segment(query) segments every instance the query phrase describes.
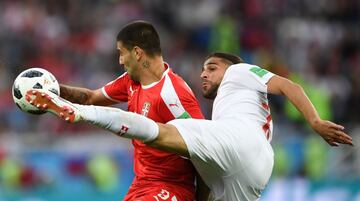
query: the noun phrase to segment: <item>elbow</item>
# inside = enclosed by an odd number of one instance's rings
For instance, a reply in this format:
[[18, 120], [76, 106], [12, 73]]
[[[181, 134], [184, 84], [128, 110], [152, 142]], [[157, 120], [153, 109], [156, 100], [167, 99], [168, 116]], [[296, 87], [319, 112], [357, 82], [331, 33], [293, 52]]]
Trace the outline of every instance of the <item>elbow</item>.
[[93, 101], [94, 103], [92, 96], [92, 92], [90, 91], [83, 91], [85, 92], [77, 93], [79, 94], [75, 97], [77, 98], [76, 103], [86, 105], [93, 105]]
[[304, 93], [304, 89], [303, 88], [300, 84], [296, 83], [292, 83], [290, 89], [290, 93], [296, 94], [300, 94]]

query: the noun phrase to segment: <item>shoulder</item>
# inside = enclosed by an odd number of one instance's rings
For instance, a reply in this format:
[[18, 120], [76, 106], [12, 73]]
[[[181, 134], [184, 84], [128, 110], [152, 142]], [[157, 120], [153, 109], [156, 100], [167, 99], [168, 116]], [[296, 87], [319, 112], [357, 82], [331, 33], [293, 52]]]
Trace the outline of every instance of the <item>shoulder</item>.
[[229, 71], [230, 72], [239, 72], [248, 71], [253, 68], [256, 67], [258, 66], [256, 66], [251, 64], [245, 63], [242, 63], [238, 64], [234, 64], [228, 67], [227, 72]]
[[226, 80], [238, 79], [245, 76], [249, 73], [251, 68], [255, 66], [250, 64], [245, 63], [241, 63], [239, 64], [234, 64], [228, 67], [229, 68], [225, 71], [224, 78]]
[[262, 77], [266, 74], [270, 72], [256, 65], [244, 63], [240, 63], [242, 64], [235, 64], [230, 66], [226, 71], [227, 76], [233, 77], [250, 76], [255, 76]]
[[192, 101], [195, 97], [191, 89], [187, 84], [181, 77], [174, 73], [170, 71], [165, 77], [160, 94], [162, 99], [166, 102], [170, 101], [170, 102], [174, 101], [174, 99], [182, 101]]
[[238, 88], [240, 87], [254, 90], [262, 92], [266, 92], [267, 83], [269, 80], [274, 74], [268, 71], [267, 70], [255, 65], [243, 63], [244, 64], [238, 64], [230, 66], [227, 70], [224, 76], [222, 83], [222, 85], [229, 84], [233, 84]]
[[168, 75], [169, 78], [173, 81], [180, 82], [184, 82], [181, 76], [175, 73], [170, 69], [167, 75]]
[[179, 90], [181, 94], [186, 93], [191, 93], [192, 95], [192, 91], [191, 89], [183, 78], [177, 74], [172, 71], [171, 70], [168, 74], [169, 84], [171, 84], [173, 88], [175, 88], [178, 92]]
[[186, 82], [179, 76], [179, 75], [175, 73], [170, 69], [168, 73], [167, 73], [165, 77], [165, 81], [164, 85], [171, 85], [173, 87], [181, 86], [181, 85]]

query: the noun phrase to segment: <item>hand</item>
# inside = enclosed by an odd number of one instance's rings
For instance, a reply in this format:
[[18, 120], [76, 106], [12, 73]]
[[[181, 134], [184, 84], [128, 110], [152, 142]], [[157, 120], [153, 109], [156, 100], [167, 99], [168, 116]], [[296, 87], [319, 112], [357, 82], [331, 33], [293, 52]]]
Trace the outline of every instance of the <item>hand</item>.
[[332, 146], [339, 146], [339, 144], [344, 144], [353, 145], [353, 142], [351, 137], [344, 132], [344, 127], [342, 126], [329, 121], [321, 120], [317, 120], [311, 125], [314, 130], [315, 131], [329, 144]]

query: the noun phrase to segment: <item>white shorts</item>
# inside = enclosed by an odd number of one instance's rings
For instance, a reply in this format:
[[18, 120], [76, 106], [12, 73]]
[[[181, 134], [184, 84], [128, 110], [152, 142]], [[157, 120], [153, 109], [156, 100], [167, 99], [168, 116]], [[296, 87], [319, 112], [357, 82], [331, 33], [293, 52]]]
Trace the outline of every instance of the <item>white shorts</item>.
[[273, 151], [261, 128], [251, 124], [239, 121], [229, 120], [231, 121], [218, 121], [191, 119], [177, 119], [169, 122], [176, 127], [184, 140], [187, 146], [190, 155], [190, 159], [199, 173], [214, 195], [216, 200], [230, 201], [259, 200], [261, 191], [264, 189], [270, 178], [273, 166]]

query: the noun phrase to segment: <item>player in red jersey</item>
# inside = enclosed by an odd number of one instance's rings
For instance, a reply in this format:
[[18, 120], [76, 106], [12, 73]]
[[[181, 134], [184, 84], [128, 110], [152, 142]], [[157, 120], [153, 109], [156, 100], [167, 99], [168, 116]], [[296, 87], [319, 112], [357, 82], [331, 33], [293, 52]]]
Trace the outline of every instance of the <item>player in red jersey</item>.
[[[127, 102], [129, 111], [143, 115], [157, 122], [165, 123], [176, 118], [203, 118], [199, 105], [194, 95], [182, 78], [173, 73], [168, 64], [164, 63], [161, 53], [160, 42], [158, 34], [153, 26], [147, 22], [137, 21], [127, 25], [121, 30], [117, 36], [117, 48], [119, 51], [119, 63], [124, 66], [126, 72], [122, 75], [102, 88], [95, 90], [91, 90], [83, 88], [61, 85], [60, 93], [62, 98], [69, 100], [70, 102], [91, 105], [101, 105], [103, 106], [115, 104], [119, 102]], [[178, 155], [157, 150], [148, 146], [139, 140], [132, 140], [134, 147], [134, 167], [135, 177], [131, 186], [124, 200], [132, 201], [136, 200], [141, 201], [162, 200], [177, 201], [191, 201], [195, 200], [195, 171], [193, 166], [189, 160], [183, 158]], [[198, 196], [207, 195], [207, 188], [205, 187], [205, 193], [199, 191]], [[126, 126], [122, 126], [121, 131], [125, 133], [129, 128]]]

